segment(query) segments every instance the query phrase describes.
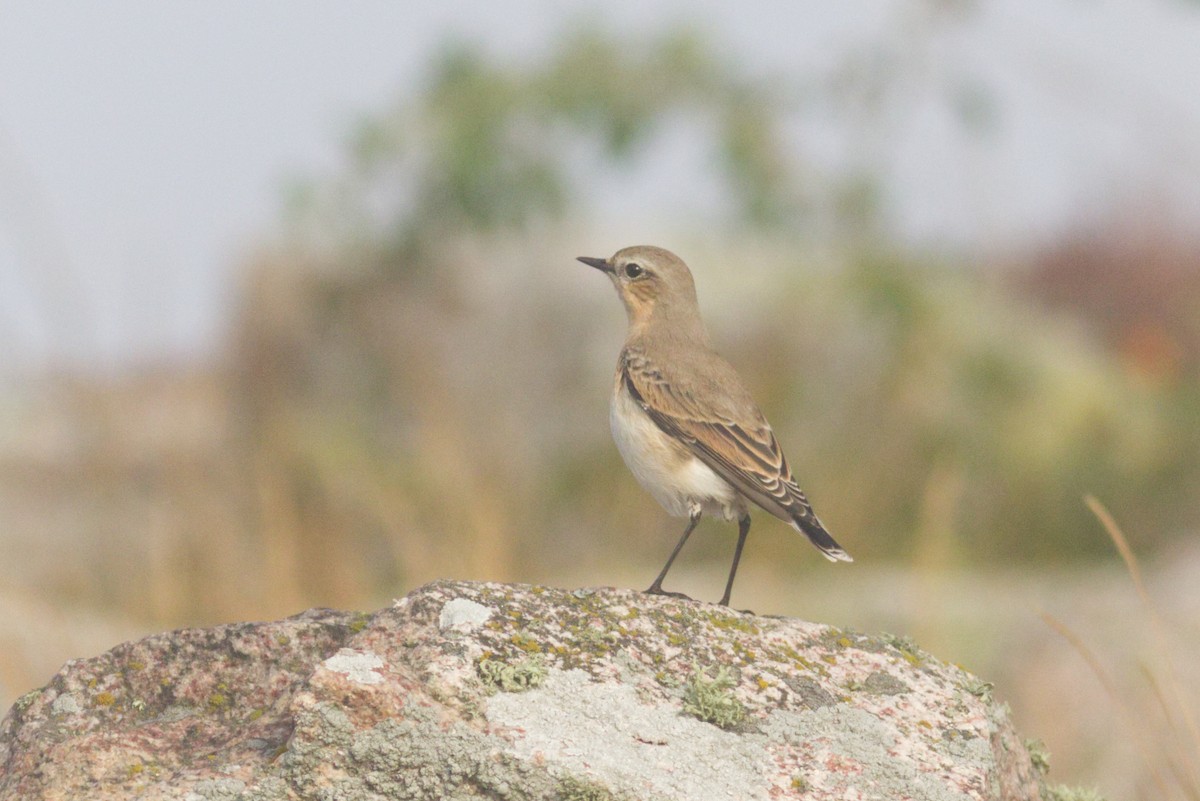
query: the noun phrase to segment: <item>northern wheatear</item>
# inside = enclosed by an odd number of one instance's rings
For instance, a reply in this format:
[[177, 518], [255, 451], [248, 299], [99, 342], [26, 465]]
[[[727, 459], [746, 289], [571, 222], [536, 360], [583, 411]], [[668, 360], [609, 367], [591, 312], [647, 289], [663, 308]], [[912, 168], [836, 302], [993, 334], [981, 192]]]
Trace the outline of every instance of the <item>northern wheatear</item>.
[[609, 259], [580, 256], [578, 260], [609, 275], [629, 315], [627, 339], [618, 360], [610, 409], [610, 427], [621, 455], [639, 483], [673, 516], [690, 518], [689, 524], [648, 592], [665, 595], [661, 582], [704, 513], [739, 523], [738, 541], [721, 603], [727, 606], [750, 523], [747, 500], [801, 531], [831, 561], [853, 561], [825, 529], [795, 481], [770, 426], [731, 365], [713, 351], [700, 316], [694, 282], [687, 265], [671, 252], [651, 245], [621, 249]]

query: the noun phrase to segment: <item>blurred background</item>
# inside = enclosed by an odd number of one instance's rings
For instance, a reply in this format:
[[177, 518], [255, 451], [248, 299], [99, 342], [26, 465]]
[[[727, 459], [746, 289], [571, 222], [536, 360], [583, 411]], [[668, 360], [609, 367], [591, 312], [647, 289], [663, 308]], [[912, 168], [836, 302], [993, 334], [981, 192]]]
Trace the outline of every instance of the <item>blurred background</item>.
[[[1047, 742], [1055, 781], [1099, 787], [1109, 798], [1200, 798], [1194, 728], [1200, 622], [1200, 4], [1189, 0], [820, 2], [508, 2], [77, 3], [0, 0], [0, 708], [47, 680], [63, 661], [171, 627], [284, 616], [314, 605], [372, 609], [436, 577], [577, 585], [647, 586], [682, 529], [633, 483], [609, 438], [606, 400], [626, 321], [608, 281], [573, 260], [644, 242], [669, 247], [690, 262], [717, 349], [737, 364], [779, 434], [801, 484], [856, 563], [831, 566], [785, 526], [759, 513], [735, 591], [734, 605], [866, 630], [896, 632], [994, 682], [1024, 734]], [[705, 522], [672, 573], [673, 589], [718, 598], [734, 542], [730, 525]], [[1142, 602], [1084, 495], [1108, 506], [1138, 554], [1158, 618]], [[1105, 668], [1108, 691], [1079, 651], [1038, 618], [1043, 611], [1066, 624]]]

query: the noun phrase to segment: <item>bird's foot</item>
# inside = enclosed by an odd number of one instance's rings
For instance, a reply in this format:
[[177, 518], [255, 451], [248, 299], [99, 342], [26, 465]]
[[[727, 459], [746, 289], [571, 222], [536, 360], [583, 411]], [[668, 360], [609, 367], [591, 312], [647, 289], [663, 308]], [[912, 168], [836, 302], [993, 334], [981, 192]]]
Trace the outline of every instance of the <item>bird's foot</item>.
[[651, 585], [645, 592], [648, 594], [666, 596], [690, 601], [695, 600], [683, 593], [664, 590], [658, 583]]
[[[718, 605], [730, 608], [730, 598], [725, 595], [718, 603]], [[757, 616], [753, 610], [743, 609], [741, 610], [732, 610], [739, 613]]]

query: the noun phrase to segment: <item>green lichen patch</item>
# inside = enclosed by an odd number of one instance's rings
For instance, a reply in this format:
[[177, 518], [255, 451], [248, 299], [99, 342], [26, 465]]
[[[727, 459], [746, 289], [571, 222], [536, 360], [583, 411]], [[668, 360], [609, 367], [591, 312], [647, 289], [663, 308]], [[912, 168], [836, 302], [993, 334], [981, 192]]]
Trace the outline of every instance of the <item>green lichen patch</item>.
[[1038, 773], [1044, 776], [1049, 772], [1050, 766], [1050, 754], [1044, 743], [1039, 739], [1025, 739], [1024, 745], [1029, 755], [1031, 763]]
[[732, 614], [721, 611], [706, 611], [702, 616], [703, 620], [718, 630], [729, 631], [735, 631], [747, 634], [758, 635], [761, 630], [752, 617], [746, 615]]
[[964, 690], [988, 703], [992, 701], [992, 692], [994, 688], [994, 683], [983, 681], [973, 676], [968, 676], [963, 685]]
[[487, 658], [477, 662], [476, 668], [480, 679], [489, 692], [521, 692], [539, 687], [544, 681], [547, 675], [547, 669], [541, 655], [536, 654], [512, 664], [500, 660]]
[[615, 793], [602, 783], [572, 775], [564, 777], [559, 781], [557, 789], [557, 801], [625, 801], [627, 796]]
[[[27, 692], [18, 698], [13, 704], [9, 714], [15, 722], [21, 720], [29, 708], [34, 705], [42, 695], [41, 689]], [[4, 719], [0, 717], [0, 722]]]
[[1063, 785], [1048, 786], [1046, 795], [1047, 801], [1105, 801], [1104, 797], [1095, 789], [1082, 788]]
[[915, 667], [920, 667], [928, 656], [916, 644], [911, 637], [888, 634], [884, 634], [880, 637], [885, 643], [893, 648], [907, 662]]
[[905, 683], [893, 675], [885, 671], [878, 670], [871, 673], [863, 680], [855, 683], [849, 689], [875, 695], [895, 695], [910, 692], [911, 688]]
[[736, 728], [746, 719], [747, 711], [745, 707], [732, 692], [735, 682], [729, 670], [724, 665], [717, 669], [714, 677], [710, 678], [699, 668], [693, 664], [693, 672], [686, 686], [683, 702], [684, 712], [726, 730]]

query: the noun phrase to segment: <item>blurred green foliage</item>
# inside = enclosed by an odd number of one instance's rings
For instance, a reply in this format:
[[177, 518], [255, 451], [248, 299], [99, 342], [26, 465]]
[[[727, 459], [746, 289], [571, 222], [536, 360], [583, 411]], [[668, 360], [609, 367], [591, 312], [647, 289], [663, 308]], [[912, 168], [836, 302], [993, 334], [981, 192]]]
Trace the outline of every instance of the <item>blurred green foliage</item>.
[[346, 174], [321, 186], [306, 182], [293, 188], [292, 210], [299, 235], [363, 244], [396, 269], [416, 270], [450, 238], [526, 228], [539, 221], [557, 219], [579, 205], [588, 167], [629, 166], [652, 138], [672, 121], [687, 120], [695, 131], [711, 139], [712, 163], [731, 199], [730, 208], [742, 223], [758, 227], [794, 225], [802, 219], [803, 195], [779, 127], [779, 98], [764, 81], [753, 82], [733, 64], [721, 62], [698, 36], [686, 31], [634, 40], [586, 30], [567, 37], [546, 63], [522, 68], [488, 61], [477, 48], [459, 44], [448, 47], [433, 65], [426, 88], [418, 97], [388, 112], [362, 120], [349, 147], [351, 164]]
[[[1054, 710], [1056, 654], [1033, 664], [1010, 644], [1031, 634], [1025, 621], [1000, 637], [979, 605], [1002, 606], [1035, 579], [1083, 599], [1110, 596], [1108, 579], [1079, 584], [1032, 566], [1109, 557], [1109, 545], [1080, 500], [1089, 493], [1105, 500], [1139, 551], [1173, 552], [1200, 517], [1200, 246], [1148, 232], [1133, 237], [1117, 226], [1084, 232], [1002, 264], [904, 251], [889, 243], [880, 210], [883, 182], [869, 152], [911, 95], [892, 86], [915, 51], [901, 36], [890, 54], [867, 53], [821, 87], [746, 73], [691, 33], [630, 38], [592, 30], [565, 37], [551, 53], [511, 63], [459, 44], [439, 55], [422, 90], [356, 125], [341, 173], [293, 185], [283, 242], [247, 265], [223, 371], [189, 373], [174, 367], [112, 383], [71, 382], [63, 418], [48, 414], [42, 441], [64, 444], [60, 455], [9, 458], [0, 487], [9, 506], [27, 512], [4, 578], [40, 594], [162, 626], [277, 616], [315, 605], [368, 608], [432, 578], [608, 583], [652, 576], [680, 532], [622, 465], [606, 427], [608, 380], [622, 336], [620, 307], [603, 280], [572, 261], [585, 247], [595, 185], [640, 185], [680, 128], [701, 145], [725, 203], [721, 217], [682, 222], [656, 240], [689, 259], [717, 348], [737, 365], [777, 430], [802, 485], [857, 565], [832, 569], [786, 527], [757, 514], [743, 572], [767, 608], [820, 617], [828, 600], [876, 611], [885, 627], [957, 626], [956, 615], [972, 618], [975, 638], [1009, 660], [1002, 671], [1039, 691], [1027, 708]], [[813, 110], [813, 97], [850, 106], [869, 151], [833, 174], [805, 161], [791, 122]], [[709, 559], [719, 580], [732, 552], [731, 526], [706, 522], [680, 559], [682, 569]], [[983, 87], [967, 86], [950, 98], [964, 128], [987, 137], [1002, 115]], [[907, 593], [946, 578], [940, 567], [1029, 566], [1012, 572], [978, 570], [938, 591]], [[979, 577], [1013, 583], [1010, 593], [972, 595]], [[0, 658], [5, 687], [31, 686], [43, 671], [16, 678]], [[36, 630], [59, 629], [57, 612]]]
[[[841, 279], [842, 330], [827, 333], [835, 343], [870, 336], [869, 359], [856, 358], [854, 380], [837, 393], [853, 414], [838, 431], [843, 443], [861, 444], [863, 436], [878, 444], [858, 453], [859, 464], [842, 467], [851, 474], [875, 476], [870, 529], [889, 532], [884, 549], [894, 557], [911, 553], [916, 538], [938, 521], [921, 520], [933, 483], [952, 475], [957, 496], [949, 524], [960, 559], [1067, 559], [1106, 552], [1080, 499], [1088, 491], [1113, 500], [1147, 539], [1185, 530], [1196, 510], [1185, 487], [1200, 476], [1200, 462], [1194, 456], [1195, 432], [1171, 413], [1178, 389], [1142, 382], [1074, 321], [1037, 311], [1006, 290], [989, 289], [982, 275], [952, 269], [862, 258]], [[882, 456], [889, 461], [880, 469], [867, 466]]]
[[[491, 61], [469, 47], [450, 47], [434, 65], [425, 92], [360, 125], [346, 173], [308, 190], [292, 248], [261, 267], [268, 279], [248, 294], [238, 344], [242, 393], [256, 465], [284, 465], [286, 497], [299, 506], [342, 509], [338, 515], [289, 517], [321, 542], [379, 538], [369, 567], [380, 581], [417, 580], [447, 574], [496, 578], [529, 577], [614, 553], [654, 561], [667, 542], [671, 524], [624, 473], [604, 427], [605, 375], [621, 335], [604, 327], [598, 308], [613, 301], [604, 285], [585, 304], [566, 278], [574, 252], [560, 239], [586, 211], [589, 180], [600, 172], [631, 170], [662, 126], [683, 118], [698, 137], [711, 137], [711, 164], [730, 197], [729, 249], [693, 257], [705, 302], [705, 265], [739, 265], [750, 251], [763, 281], [722, 280], [720, 306], [737, 314], [715, 321], [716, 339], [748, 376], [822, 514], [857, 557], [973, 561], [1067, 560], [1108, 551], [1080, 501], [1085, 492], [1104, 497], [1140, 541], [1163, 540], [1194, 525], [1198, 509], [1188, 490], [1200, 477], [1195, 383], [1148, 381], [1115, 354], [1081, 316], [1043, 306], [1028, 286], [1000, 274], [885, 250], [875, 236], [843, 242], [840, 255], [818, 257], [796, 245], [816, 204], [877, 230], [869, 220], [873, 179], [859, 175], [801, 187], [806, 169], [784, 138], [787, 88], [779, 82], [751, 79], [686, 33], [639, 41], [583, 32], [540, 61], [519, 66]], [[796, 566], [811, 559], [788, 537], [764, 537], [754, 548]], [[724, 560], [727, 543], [713, 539], [703, 552]], [[275, 314], [282, 296], [296, 308]]]
[[[680, 530], [634, 482], [611, 444], [606, 418], [609, 378], [623, 333], [620, 307], [603, 281], [574, 262], [588, 238], [593, 188], [672, 180], [686, 193], [698, 178], [654, 171], [663, 150], [688, 137], [702, 145], [709, 182], [719, 183], [726, 207], [654, 237], [689, 259], [717, 348], [737, 365], [774, 425], [802, 485], [838, 538], [859, 561], [887, 560], [924, 565], [1076, 560], [1108, 552], [1080, 498], [1096, 494], [1122, 519], [1135, 546], [1168, 547], [1200, 518], [1200, 325], [1196, 250], [1155, 237], [1089, 236], [992, 270], [889, 247], [875, 206], [880, 180], [854, 163], [839, 177], [806, 163], [795, 137], [796, 95], [820, 95], [773, 76], [750, 76], [690, 34], [622, 38], [593, 31], [567, 36], [547, 55], [512, 64], [457, 45], [436, 59], [423, 90], [357, 125], [342, 172], [295, 188], [285, 239], [247, 265], [223, 373], [142, 375], [110, 386], [77, 384], [66, 394], [77, 442], [66, 464], [11, 461], [0, 490], [29, 507], [23, 575], [48, 591], [171, 624], [281, 614], [316, 604], [359, 608], [433, 577], [559, 582], [569, 572], [608, 576], [604, 563], [651, 574]], [[790, 572], [825, 564], [766, 515], [758, 515], [748, 556]], [[729, 526], [706, 522], [681, 559], [726, 564], [732, 547]], [[870, 60], [859, 109], [888, 106], [887, 70]], [[72, 562], [41, 546], [48, 538], [71, 542]]]

